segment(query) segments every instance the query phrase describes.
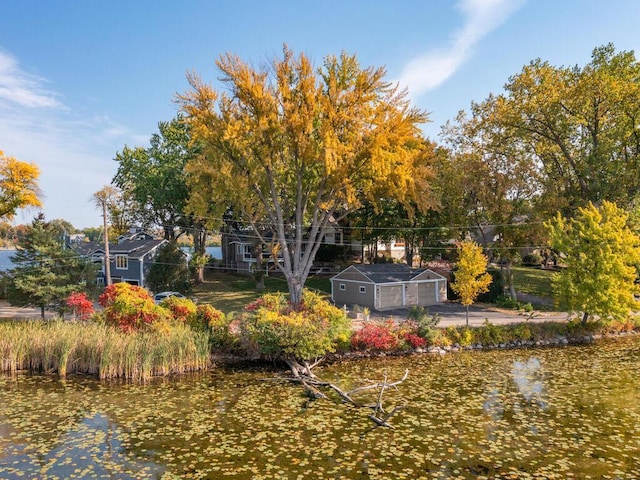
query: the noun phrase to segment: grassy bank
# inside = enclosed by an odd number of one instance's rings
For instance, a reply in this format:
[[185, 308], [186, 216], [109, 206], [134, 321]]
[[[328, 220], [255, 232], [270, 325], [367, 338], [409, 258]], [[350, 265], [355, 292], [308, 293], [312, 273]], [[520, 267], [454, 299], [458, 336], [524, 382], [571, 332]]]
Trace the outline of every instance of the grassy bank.
[[187, 372], [206, 368], [209, 363], [208, 334], [194, 332], [186, 326], [174, 326], [168, 331], [154, 332], [123, 333], [112, 327], [96, 323], [81, 323], [58, 320], [48, 321], [30, 320], [22, 321], [5, 321], [0, 323], [0, 369], [4, 372], [14, 373], [23, 370], [32, 372], [57, 373], [61, 378], [71, 373], [82, 373], [96, 375], [101, 379], [124, 378], [145, 381], [153, 376]]
[[[255, 279], [251, 276], [242, 275], [211, 270], [206, 270], [205, 275], [205, 283], [195, 286], [193, 296], [199, 303], [207, 303], [226, 313], [240, 311], [248, 304], [254, 301], [261, 295], [268, 292], [287, 292], [288, 288], [285, 280], [281, 277], [274, 276], [265, 278], [265, 290], [257, 291]], [[330, 295], [330, 282], [328, 277], [309, 277], [306, 283], [307, 288]]]

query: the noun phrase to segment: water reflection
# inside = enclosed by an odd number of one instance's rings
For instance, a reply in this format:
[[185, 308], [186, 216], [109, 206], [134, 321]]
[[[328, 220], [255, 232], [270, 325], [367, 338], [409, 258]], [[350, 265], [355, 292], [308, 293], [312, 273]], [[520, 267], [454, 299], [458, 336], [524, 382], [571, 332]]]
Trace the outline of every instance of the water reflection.
[[118, 479], [179, 478], [228, 478], [256, 480], [278, 478], [454, 478], [458, 479], [495, 478], [640, 478], [640, 337], [588, 346], [520, 351], [462, 352], [438, 358], [419, 356], [346, 362], [324, 367], [317, 373], [341, 386], [358, 386], [365, 378], [401, 377], [407, 367], [410, 372], [408, 381], [385, 393], [384, 406], [409, 405], [392, 419], [396, 430], [380, 429], [361, 435], [372, 426], [366, 411], [327, 401], [309, 402], [298, 385], [264, 380], [274, 375], [273, 370], [224, 370], [137, 385], [71, 378], [63, 384], [49, 377], [19, 376], [13, 380], [0, 376], [0, 478], [111, 478]]
[[536, 404], [544, 410], [548, 407], [544, 399], [544, 372], [540, 360], [535, 357], [531, 357], [524, 362], [516, 360], [513, 363], [511, 374], [518, 390], [527, 402], [531, 404]]
[[141, 478], [160, 478], [165, 468], [150, 461], [126, 456], [117, 427], [105, 414], [97, 413], [93, 416], [82, 418], [77, 424], [73, 425], [66, 431], [62, 431], [59, 436], [53, 435], [36, 436], [13, 428], [8, 423], [0, 423], [0, 438], [15, 438], [4, 445], [0, 442], [0, 471], [4, 480], [31, 478], [56, 478], [60, 479], [81, 478], [116, 478], [125, 480]]

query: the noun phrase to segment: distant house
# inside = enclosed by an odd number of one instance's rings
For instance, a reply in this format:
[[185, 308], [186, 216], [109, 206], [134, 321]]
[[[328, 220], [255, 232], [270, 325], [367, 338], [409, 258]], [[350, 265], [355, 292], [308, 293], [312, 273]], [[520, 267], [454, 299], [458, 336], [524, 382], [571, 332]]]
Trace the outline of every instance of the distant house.
[[[146, 287], [146, 278], [159, 249], [168, 242], [163, 239], [158, 239], [148, 234], [138, 232], [118, 237], [118, 243], [109, 245], [110, 268], [111, 278], [113, 283], [123, 282]], [[104, 245], [98, 242], [70, 243], [70, 248], [82, 255], [86, 256], [95, 263], [100, 264], [100, 270], [98, 274], [98, 283], [105, 283], [105, 269], [104, 260], [105, 254]]]
[[424, 269], [412, 269], [403, 264], [363, 264], [350, 266], [331, 279], [332, 301], [338, 305], [355, 305], [364, 306], [377, 310], [384, 310], [396, 308], [416, 306], [426, 306], [445, 301], [447, 296], [446, 278], [432, 270]]
[[[228, 232], [224, 232], [221, 237], [222, 265], [225, 270], [243, 274], [250, 274], [255, 272], [257, 261], [256, 251], [257, 239], [255, 234], [248, 233]], [[266, 245], [262, 245], [263, 253], [263, 261], [266, 269], [273, 267], [274, 263], [270, 248]]]
[[[251, 232], [233, 232], [223, 232], [221, 236], [222, 266], [225, 270], [249, 275], [255, 271], [257, 260], [256, 254], [257, 236]], [[361, 254], [362, 248], [361, 242], [348, 239], [340, 227], [330, 225], [325, 229], [325, 233], [321, 241], [321, 246], [316, 258], [326, 262], [333, 260], [336, 255], [345, 256], [345, 252], [352, 257], [356, 254]], [[272, 249], [271, 245], [262, 244], [263, 260], [266, 270], [272, 270], [275, 266], [275, 261], [272, 255]], [[264, 235], [266, 242], [275, 243], [275, 239], [269, 234]], [[280, 252], [278, 256], [279, 262], [282, 257]]]

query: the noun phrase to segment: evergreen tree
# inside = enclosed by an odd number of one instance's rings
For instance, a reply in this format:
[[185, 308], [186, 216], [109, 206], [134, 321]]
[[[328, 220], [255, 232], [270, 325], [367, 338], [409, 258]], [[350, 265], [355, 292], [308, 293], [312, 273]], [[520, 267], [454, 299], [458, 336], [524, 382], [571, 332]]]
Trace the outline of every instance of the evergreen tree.
[[41, 213], [33, 221], [24, 237], [16, 245], [17, 252], [10, 258], [16, 266], [8, 272], [7, 298], [12, 305], [21, 306], [33, 306], [40, 307], [43, 319], [45, 310], [55, 305], [62, 305], [64, 300], [73, 292], [85, 291], [93, 285], [96, 277], [96, 268], [92, 263], [80, 258], [72, 251], [65, 248], [54, 225], [46, 221]]

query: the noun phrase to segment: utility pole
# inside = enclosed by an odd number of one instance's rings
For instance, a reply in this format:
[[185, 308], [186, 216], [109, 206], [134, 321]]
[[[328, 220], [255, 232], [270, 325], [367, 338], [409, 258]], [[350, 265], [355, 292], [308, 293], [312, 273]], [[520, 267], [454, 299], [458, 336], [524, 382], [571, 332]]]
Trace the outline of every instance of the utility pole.
[[108, 286], [112, 284], [110, 269], [109, 237], [108, 232], [107, 209], [108, 204], [117, 198], [118, 190], [111, 186], [106, 186], [94, 193], [92, 198], [96, 206], [102, 208], [104, 231], [104, 246], [105, 254], [104, 258], [105, 272], [105, 284]]
[[112, 283], [110, 272], [110, 264], [109, 241], [108, 231], [107, 212], [107, 204], [106, 200], [102, 203], [103, 211], [104, 240], [104, 245], [105, 255], [104, 259], [105, 265], [105, 275], [106, 277], [105, 282], [107, 286], [110, 286]]

